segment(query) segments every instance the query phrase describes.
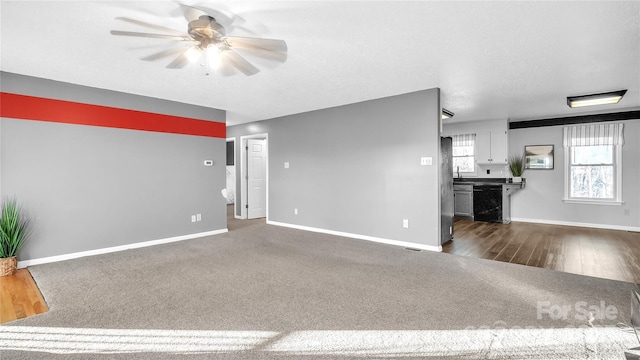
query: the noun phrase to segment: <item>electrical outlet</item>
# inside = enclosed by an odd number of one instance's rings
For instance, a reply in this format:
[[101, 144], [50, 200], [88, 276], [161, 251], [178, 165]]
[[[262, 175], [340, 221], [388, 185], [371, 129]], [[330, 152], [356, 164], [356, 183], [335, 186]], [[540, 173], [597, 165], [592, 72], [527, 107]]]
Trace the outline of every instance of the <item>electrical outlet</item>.
[[297, 215], [298, 215], [298, 210], [296, 207], [294, 210], [294, 214]]
[[409, 228], [409, 220], [407, 219], [403, 219], [403, 228]]
[[201, 214], [197, 214], [196, 217], [196, 221], [201, 221], [202, 219], [202, 218]]
[[191, 215], [191, 222], [196, 222], [196, 215]]

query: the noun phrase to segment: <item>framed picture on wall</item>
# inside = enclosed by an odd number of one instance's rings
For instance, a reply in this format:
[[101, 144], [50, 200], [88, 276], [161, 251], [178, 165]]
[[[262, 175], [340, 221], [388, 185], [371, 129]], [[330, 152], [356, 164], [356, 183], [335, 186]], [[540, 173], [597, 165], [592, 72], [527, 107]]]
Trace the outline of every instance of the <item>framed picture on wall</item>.
[[525, 148], [525, 169], [554, 169], [554, 145], [526, 145]]

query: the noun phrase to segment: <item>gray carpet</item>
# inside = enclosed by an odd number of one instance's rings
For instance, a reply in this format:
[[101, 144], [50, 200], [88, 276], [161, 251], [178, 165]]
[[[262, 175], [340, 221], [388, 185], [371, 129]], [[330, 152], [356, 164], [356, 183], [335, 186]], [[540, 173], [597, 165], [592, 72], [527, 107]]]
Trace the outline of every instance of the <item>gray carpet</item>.
[[[0, 326], [1, 359], [122, 359], [210, 359], [306, 358], [331, 359], [364, 358], [426, 358], [621, 359], [626, 348], [638, 345], [634, 335], [617, 328], [616, 323], [629, 323], [631, 284], [497, 262], [424, 251], [418, 252], [392, 246], [278, 227], [255, 222], [222, 235], [30, 267], [31, 272], [49, 305], [50, 312]], [[583, 317], [591, 305], [594, 318]]]

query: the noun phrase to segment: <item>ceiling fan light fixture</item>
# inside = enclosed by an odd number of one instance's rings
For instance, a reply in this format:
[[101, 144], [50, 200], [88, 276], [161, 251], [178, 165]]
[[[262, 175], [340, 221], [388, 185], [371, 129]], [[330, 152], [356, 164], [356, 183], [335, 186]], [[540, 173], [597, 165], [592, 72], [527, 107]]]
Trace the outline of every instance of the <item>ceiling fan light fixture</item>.
[[198, 46], [194, 46], [190, 48], [184, 53], [185, 57], [189, 60], [189, 62], [193, 63], [197, 62], [200, 58], [202, 53], [202, 49]]
[[443, 120], [451, 118], [455, 115], [454, 113], [444, 108], [442, 108], [442, 110], [441, 119]]
[[[112, 30], [111, 35], [129, 36], [187, 42], [193, 46], [186, 48], [166, 49], [142, 58], [142, 60], [158, 60], [179, 53], [166, 67], [170, 69], [180, 69], [191, 63], [197, 63], [205, 69], [205, 74], [209, 75], [212, 70], [219, 70], [220, 75], [227, 76], [235, 74], [237, 71], [247, 76], [256, 75], [260, 70], [244, 57], [248, 55], [254, 58], [283, 63], [287, 60], [287, 46], [285, 40], [238, 36], [227, 36], [225, 28], [214, 17], [207, 14], [205, 10], [192, 6], [179, 4], [183, 11], [184, 18], [188, 21], [186, 33], [162, 26], [134, 19], [123, 17], [117, 19], [155, 30], [162, 33], [155, 33]], [[194, 19], [195, 13], [201, 13], [198, 17]], [[236, 49], [241, 49], [241, 53], [236, 52]]]
[[213, 45], [209, 45], [206, 49], [205, 52], [206, 60], [210, 67], [216, 69], [217, 67], [218, 69], [221, 64], [222, 59], [221, 58], [221, 51], [217, 46]]
[[572, 108], [580, 107], [597, 105], [616, 104], [620, 101], [627, 91], [627, 89], [623, 89], [625, 90], [621, 90], [603, 93], [584, 95], [575, 96], [567, 97], [567, 105]]

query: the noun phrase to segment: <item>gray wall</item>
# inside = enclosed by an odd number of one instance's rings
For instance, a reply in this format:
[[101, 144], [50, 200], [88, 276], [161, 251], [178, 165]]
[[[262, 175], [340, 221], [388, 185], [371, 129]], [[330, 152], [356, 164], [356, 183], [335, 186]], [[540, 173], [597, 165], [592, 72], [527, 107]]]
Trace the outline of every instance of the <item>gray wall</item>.
[[[269, 220], [288, 224], [434, 246], [439, 246], [440, 199], [438, 158], [440, 141], [439, 124], [440, 119], [439, 88], [418, 92], [231, 127], [227, 128], [227, 137], [236, 137], [236, 151], [240, 154], [240, 136], [263, 133], [269, 133]], [[433, 166], [420, 166], [421, 156], [433, 157]], [[402, 219], [410, 219], [410, 229], [402, 228]], [[285, 161], [290, 163], [290, 169], [283, 168]], [[294, 216], [294, 208], [299, 209], [299, 214]], [[238, 205], [242, 203], [238, 192]]]
[[[35, 230], [33, 236], [19, 255], [19, 260], [27, 260], [218, 230], [226, 229], [226, 206], [220, 192], [225, 186], [225, 138], [205, 137], [2, 118], [0, 122], [1, 173], [0, 188], [2, 196], [16, 196], [34, 218]], [[0, 73], [3, 92], [28, 95], [165, 114], [225, 122], [225, 111], [185, 104], [5, 73]], [[202, 222], [191, 223], [191, 214], [202, 213]], [[203, 167], [204, 159], [213, 159], [215, 166]]]
[[[640, 121], [636, 120], [619, 121], [624, 124], [624, 135], [625, 143], [622, 148], [623, 190], [623, 206], [575, 204], [562, 203], [564, 180], [564, 150], [562, 142], [562, 136], [563, 126], [557, 126], [509, 130], [509, 154], [523, 153], [525, 145], [554, 145], [555, 154], [554, 159], [555, 166], [553, 170], [526, 170], [523, 175], [526, 179], [526, 189], [513, 194], [511, 206], [513, 220], [534, 220], [544, 222], [580, 223], [607, 227], [640, 228], [640, 150]], [[629, 210], [630, 215], [625, 215], [625, 210]]]

